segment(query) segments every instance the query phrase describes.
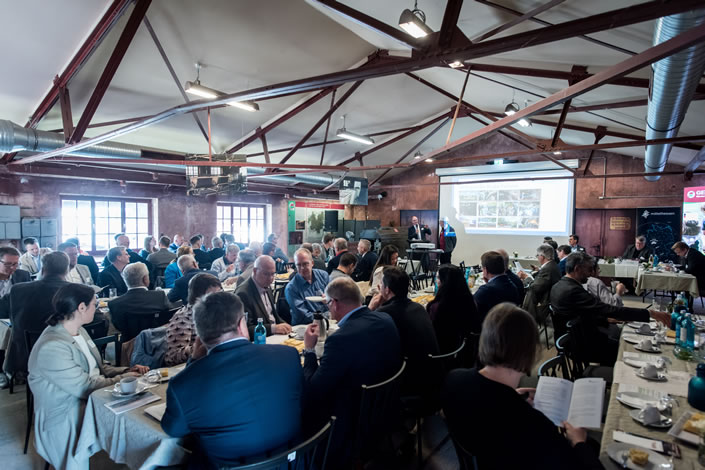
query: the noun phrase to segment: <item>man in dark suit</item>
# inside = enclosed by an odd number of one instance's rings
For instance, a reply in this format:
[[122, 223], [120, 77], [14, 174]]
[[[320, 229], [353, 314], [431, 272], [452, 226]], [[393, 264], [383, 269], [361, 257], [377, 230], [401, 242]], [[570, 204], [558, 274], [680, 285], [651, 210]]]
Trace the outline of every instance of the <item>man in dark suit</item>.
[[646, 238], [642, 235], [635, 237], [635, 243], [628, 246], [623, 253], [622, 258], [631, 260], [634, 259], [642, 261], [648, 260], [652, 252], [650, 247], [646, 243]]
[[[533, 279], [527, 287], [527, 292], [522, 307], [534, 316], [538, 323], [543, 323], [549, 312], [549, 299], [552, 286], [559, 281], [561, 277], [559, 268], [554, 259], [555, 254], [553, 247], [547, 244], [543, 244], [537, 248], [537, 258], [540, 265], [539, 270], [533, 274]], [[520, 270], [519, 277], [523, 280], [527, 279], [528, 275], [524, 272]]]
[[0, 318], [9, 318], [10, 311], [9, 296], [10, 291], [13, 285], [24, 282], [31, 282], [31, 276], [29, 272], [19, 269], [19, 259], [21, 255], [19, 251], [13, 247], [9, 246], [0, 246]]
[[416, 395], [421, 396], [425, 402], [435, 402], [435, 393], [439, 390], [443, 371], [429, 361], [428, 355], [439, 355], [439, 347], [429, 315], [424, 307], [408, 298], [410, 279], [407, 273], [399, 267], [391, 267], [384, 270], [380, 291], [381, 307], [372, 306], [376, 311], [390, 314], [397, 328], [400, 337], [402, 356], [408, 359], [402, 384], [402, 396]]
[[340, 259], [343, 254], [348, 252], [348, 246], [346, 238], [337, 238], [334, 242], [335, 252], [336, 252], [335, 256], [331, 258], [328, 262], [326, 270], [329, 275], [333, 272], [332, 271], [338, 267]]
[[485, 284], [480, 287], [474, 295], [475, 302], [478, 308], [478, 313], [482, 322], [491, 308], [500, 303], [509, 302], [515, 304], [520, 304], [519, 294], [515, 286], [509, 279], [505, 273], [505, 265], [504, 260], [501, 254], [495, 251], [491, 251], [483, 254], [481, 258], [481, 263]]
[[19, 373], [26, 374], [29, 352], [26, 347], [25, 338], [25, 331], [41, 333], [46, 326], [46, 319], [53, 314], [52, 301], [55, 293], [62, 287], [69, 284], [65, 279], [69, 269], [69, 258], [64, 252], [52, 252], [43, 256], [42, 263], [41, 280], [17, 284], [13, 286], [10, 292], [10, 318], [12, 325], [12, 334], [5, 362], [4, 371], [9, 374]]
[[81, 249], [79, 239], [74, 237], [75, 238], [69, 238], [64, 242], [71, 243], [76, 245], [79, 252], [77, 264], [87, 266], [90, 272], [93, 282], [93, 283], [97, 285], [99, 274], [99, 268], [95, 260], [92, 256], [85, 254]]
[[214, 274], [209, 271], [203, 271], [199, 270], [199, 265], [196, 261], [193, 255], [182, 255], [177, 261], [179, 269], [183, 275], [175, 281], [174, 286], [168, 293], [168, 300], [173, 303], [181, 300], [184, 305], [187, 304], [188, 298], [188, 284], [192, 277], [201, 272], [208, 272]]
[[408, 239], [411, 244], [412, 241], [423, 242], [429, 241], [427, 237], [431, 235], [431, 229], [426, 225], [420, 225], [417, 217], [412, 215], [411, 220], [411, 224], [408, 230]]
[[571, 254], [571, 247], [568, 245], [562, 245], [558, 247], [557, 253], [559, 260], [558, 266], [561, 276], [563, 276], [566, 274], [565, 269], [565, 265], [567, 257]]
[[206, 269], [210, 269], [212, 262], [210, 254], [202, 249], [202, 239], [200, 235], [194, 235], [190, 240], [191, 245], [194, 255], [193, 255], [200, 268]]
[[122, 341], [127, 341], [138, 335], [142, 330], [157, 327], [166, 323], [170, 319], [163, 316], [160, 322], [155, 321], [155, 315], [169, 310], [172, 306], [163, 290], [148, 290], [149, 282], [149, 273], [144, 263], [133, 263], [126, 266], [122, 272], [123, 277], [128, 289], [126, 293], [108, 303], [112, 321], [115, 326], [122, 334]]
[[303, 377], [299, 356], [294, 348], [281, 345], [255, 345], [250, 342], [242, 304], [235, 294], [218, 291], [205, 297], [194, 304], [193, 314], [197, 335], [191, 362], [181, 373], [171, 379], [167, 391], [165, 412], [161, 424], [167, 434], [175, 437], [194, 436], [198, 447], [192, 460], [206, 467], [241, 465], [240, 458], [263, 455], [270, 451], [276, 452], [283, 451], [299, 437], [301, 425], [301, 404]]
[[[141, 262], [145, 262], [149, 270], [153, 269], [151, 263], [147, 262], [137, 253], [129, 249], [130, 241], [128, 236], [124, 234], [120, 233], [114, 236], [115, 241], [117, 246], [121, 246], [124, 247], [129, 257], [129, 263]], [[106, 255], [103, 260], [102, 265], [104, 269], [108, 267], [111, 263], [108, 256]]]
[[576, 252], [585, 252], [585, 248], [579, 245], [579, 236], [576, 234], [571, 234], [569, 237], [569, 244], [571, 248], [571, 252], [575, 253]]
[[327, 338], [319, 366], [315, 350], [318, 339], [318, 326], [315, 322], [307, 328], [304, 339], [304, 415], [312, 429], [316, 429], [332, 415], [337, 417], [334, 433], [331, 437], [329, 456], [330, 468], [341, 468], [344, 462], [350, 462], [354, 443], [354, 428], [360, 405], [361, 384], [373, 385], [390, 378], [399, 371], [402, 363], [401, 348], [399, 334], [392, 318], [387, 314], [372, 311], [362, 305], [362, 297], [356, 284], [349, 277], [341, 277], [328, 284], [325, 292], [332, 318], [337, 320], [339, 329]]
[[512, 270], [509, 264], [509, 256], [506, 250], [502, 249], [494, 250], [502, 255], [505, 265], [505, 273], [511, 282], [516, 288], [519, 295], [520, 302], [523, 301], [525, 293], [524, 283]]
[[358, 250], [359, 258], [354, 271], [350, 276], [356, 281], [369, 281], [372, 275], [372, 270], [373, 270], [378, 258], [376, 254], [371, 251], [371, 245], [370, 241], [366, 239], [363, 239], [358, 242]]
[[109, 289], [116, 289], [118, 296], [122, 295], [127, 292], [127, 287], [121, 274], [124, 268], [130, 263], [130, 259], [125, 247], [121, 246], [117, 246], [110, 249], [107, 255], [110, 265], [101, 271], [98, 278], [98, 286], [106, 288], [103, 291], [103, 296], [109, 296]]
[[291, 326], [282, 320], [277, 312], [271, 287], [276, 271], [276, 264], [271, 256], [263, 255], [255, 260], [252, 276], [237, 288], [236, 293], [242, 302], [247, 313], [247, 320], [250, 338], [254, 340], [254, 330], [260, 317], [263, 321], [267, 336], [274, 334], [290, 334]]
[[677, 242], [672, 246], [672, 250], [682, 259], [681, 264], [685, 272], [696, 277], [699, 289], [701, 295], [705, 295], [705, 256], [698, 250], [689, 248], [688, 245], [683, 242]]
[[585, 337], [590, 339], [589, 344], [588, 359], [607, 366], [613, 366], [617, 358], [618, 342], [610, 339], [607, 334], [608, 318], [612, 318], [624, 321], [631, 321], [648, 322], [651, 317], [669, 326], [671, 317], [667, 312], [625, 307], [618, 307], [606, 304], [602, 302], [587, 292], [583, 286], [593, 272], [594, 258], [584, 253], [573, 253], [567, 257], [566, 266], [566, 276], [562, 277], [551, 289], [550, 302], [553, 310], [554, 334], [557, 338], [566, 333], [566, 324], [570, 319], [578, 318], [582, 319], [582, 327]]

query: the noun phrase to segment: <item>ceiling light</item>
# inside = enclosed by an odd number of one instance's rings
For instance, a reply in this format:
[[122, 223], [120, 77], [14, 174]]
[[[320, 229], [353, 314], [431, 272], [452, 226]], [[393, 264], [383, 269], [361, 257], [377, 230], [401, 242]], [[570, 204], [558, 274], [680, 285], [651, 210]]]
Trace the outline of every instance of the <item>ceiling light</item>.
[[434, 161], [432, 158], [429, 158], [425, 159], [426, 164], [427, 163], [430, 163]]
[[402, 29], [415, 38], [421, 38], [434, 33], [426, 24], [426, 17], [424, 12], [417, 8], [417, 1], [415, 1], [414, 10], [405, 9], [402, 13], [399, 20], [399, 25]]
[[364, 144], [369, 145], [374, 144], [374, 140], [366, 136], [347, 130], [345, 124], [345, 115], [341, 116], [341, 118], [344, 121], [342, 127], [337, 130], [336, 133], [337, 136], [343, 138]]
[[504, 110], [505, 115], [510, 116], [514, 114], [519, 111], [519, 107], [518, 104], [513, 101], [512, 102], [508, 104], [505, 108], [505, 112]]
[[259, 107], [256, 102], [249, 100], [244, 101], [232, 101], [225, 103], [229, 106], [236, 107], [248, 111], [252, 112], [259, 111]]
[[414, 159], [418, 159], [417, 160], [421, 158], [422, 156], [421, 152], [419, 151], [414, 155]]
[[503, 165], [504, 163], [504, 159], [500, 158], [498, 159], [494, 159], [493, 163], [495, 164], [493, 165]]
[[450, 67], [455, 69], [460, 68], [464, 66], [464, 63], [461, 61], [455, 60], [457, 61], [452, 62], [448, 64], [449, 66]]
[[563, 153], [559, 151], [554, 151], [553, 154], [556, 155], [560, 155]]
[[198, 79], [193, 82], [187, 81], [185, 85], [184, 90], [188, 93], [205, 98], [213, 99], [219, 97], [219, 92], [210, 88], [201, 85]]
[[527, 127], [531, 126], [531, 122], [526, 119], [523, 118], [518, 121], [519, 125], [523, 127]]

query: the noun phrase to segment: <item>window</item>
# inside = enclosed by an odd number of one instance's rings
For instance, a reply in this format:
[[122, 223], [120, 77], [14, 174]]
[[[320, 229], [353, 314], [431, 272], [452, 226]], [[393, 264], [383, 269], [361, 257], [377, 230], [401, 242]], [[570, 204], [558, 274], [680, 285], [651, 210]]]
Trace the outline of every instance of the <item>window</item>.
[[123, 232], [130, 238], [130, 247], [138, 252], [142, 246], [144, 238], [149, 234], [152, 223], [152, 209], [150, 200], [130, 199], [96, 198], [62, 197], [61, 204], [61, 240], [73, 237], [79, 238], [83, 249], [98, 255], [105, 252], [115, 245], [114, 235]]
[[233, 235], [236, 242], [248, 244], [252, 241], [265, 242], [266, 232], [265, 206], [257, 205], [249, 205], [217, 204], [217, 229], [218, 233], [228, 233]]

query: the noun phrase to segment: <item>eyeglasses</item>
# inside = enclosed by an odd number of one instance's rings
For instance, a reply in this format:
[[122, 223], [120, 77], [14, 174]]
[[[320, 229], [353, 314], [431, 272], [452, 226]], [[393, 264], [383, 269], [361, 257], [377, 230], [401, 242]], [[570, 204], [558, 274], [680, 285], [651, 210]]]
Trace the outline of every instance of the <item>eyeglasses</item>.
[[328, 300], [326, 300], [326, 304], [329, 308], [332, 302], [338, 300], [336, 299], [332, 298]]
[[19, 265], [19, 263], [17, 262], [11, 263], [7, 262], [3, 262], [1, 263], [5, 266], [3, 267], [9, 268], [18, 267]]

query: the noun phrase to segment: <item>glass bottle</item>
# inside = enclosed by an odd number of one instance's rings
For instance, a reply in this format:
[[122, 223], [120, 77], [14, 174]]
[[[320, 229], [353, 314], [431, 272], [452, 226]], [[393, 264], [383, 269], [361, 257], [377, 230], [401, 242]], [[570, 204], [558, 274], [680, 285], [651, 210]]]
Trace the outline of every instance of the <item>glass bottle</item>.
[[688, 385], [688, 393], [687, 400], [690, 405], [699, 410], [705, 411], [705, 363], [699, 363], [696, 369], [696, 375], [691, 378]]
[[263, 324], [263, 319], [258, 317], [258, 323], [254, 330], [254, 344], [266, 344], [266, 330]]

